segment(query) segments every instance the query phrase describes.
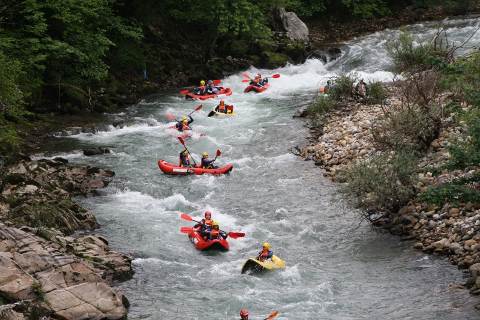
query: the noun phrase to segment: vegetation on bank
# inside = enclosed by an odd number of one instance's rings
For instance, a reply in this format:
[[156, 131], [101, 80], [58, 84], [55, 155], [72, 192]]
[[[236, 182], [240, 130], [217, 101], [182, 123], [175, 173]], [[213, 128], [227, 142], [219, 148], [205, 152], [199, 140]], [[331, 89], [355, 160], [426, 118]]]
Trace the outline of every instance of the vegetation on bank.
[[[273, 30], [278, 21], [274, 21], [272, 13], [277, 7], [285, 7], [311, 19], [359, 20], [390, 15], [408, 6], [427, 8], [441, 5], [452, 13], [466, 13], [476, 1], [404, 0], [331, 1], [293, 0], [240, 1], [218, 0], [203, 2], [189, 0], [180, 2], [171, 0], [158, 1], [148, 0], [121, 1], [115, 0], [74, 0], [70, 1], [50, 0], [4, 0], [0, 6], [0, 154], [8, 154], [17, 150], [22, 141], [17, 129], [38, 120], [34, 114], [43, 113], [103, 112], [117, 105], [131, 101], [127, 97], [134, 97], [148, 83], [158, 83], [165, 86], [196, 81], [204, 77], [213, 77], [245, 66], [245, 61], [272, 67], [285, 63], [288, 55], [300, 57], [304, 45], [293, 43], [280, 43]], [[228, 56], [247, 60], [227, 60]]]
[[[480, 95], [478, 91], [480, 87], [480, 52], [477, 50], [465, 55], [458, 55], [460, 47], [448, 41], [443, 31], [439, 31], [437, 35], [430, 41], [416, 45], [415, 40], [411, 35], [404, 33], [396, 40], [389, 42], [387, 46], [394, 64], [392, 69], [404, 78], [393, 86], [396, 96], [401, 99], [401, 104], [395, 108], [383, 107], [384, 113], [371, 128], [375, 148], [378, 152], [366, 159], [355, 163], [343, 172], [340, 179], [346, 182], [345, 191], [355, 199], [359, 207], [366, 209], [365, 217], [370, 219], [372, 213], [382, 212], [388, 215], [395, 214], [412, 199], [416, 197], [420, 200], [435, 206], [441, 207], [446, 204], [457, 205], [469, 203], [480, 205]], [[447, 125], [462, 128], [459, 136], [449, 142], [449, 160], [443, 163], [437, 163], [434, 167], [420, 168], [419, 164], [430, 149], [432, 143]], [[328, 98], [322, 98], [312, 105], [310, 111], [314, 118], [323, 117], [326, 112], [347, 105], [344, 101], [352, 98], [342, 93], [351, 92], [352, 85], [356, 80], [351, 76], [340, 76], [339, 81], [339, 90], [335, 88]], [[426, 190], [417, 189], [418, 174], [448, 174], [455, 170], [462, 173], [461, 178], [455, 178], [438, 185], [431, 186]], [[375, 94], [381, 99], [384, 95], [379, 84], [375, 84]]]

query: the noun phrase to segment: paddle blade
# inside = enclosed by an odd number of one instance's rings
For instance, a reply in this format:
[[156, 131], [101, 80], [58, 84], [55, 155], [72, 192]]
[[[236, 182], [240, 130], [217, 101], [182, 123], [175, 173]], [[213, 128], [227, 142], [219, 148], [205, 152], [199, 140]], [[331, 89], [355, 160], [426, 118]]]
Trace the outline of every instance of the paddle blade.
[[188, 91], [190, 90], [185, 89], [183, 90], [182, 91], [181, 89], [180, 94], [184, 95], [190, 92]]
[[229, 231], [228, 236], [234, 239], [241, 238], [239, 237], [244, 237], [245, 235], [245, 233], [241, 232], [230, 232]]
[[221, 82], [221, 80], [213, 80], [213, 84], [216, 85], [220, 84]]
[[173, 121], [177, 119], [176, 118], [172, 113], [168, 112], [166, 113], [166, 117], [169, 121]]
[[182, 218], [180, 219], [183, 219], [187, 221], [192, 221], [193, 219], [191, 216], [185, 213], [182, 213], [180, 217]]
[[271, 320], [277, 317], [279, 313], [278, 311], [274, 311], [266, 318], [264, 319], [267, 320]]
[[180, 143], [184, 146], [185, 146], [185, 143], [184, 139], [180, 136], [178, 136], [178, 139]]
[[181, 227], [180, 230], [181, 233], [184, 233], [189, 234], [193, 232], [193, 228], [191, 227]]
[[272, 78], [279, 78], [280, 76], [280, 74], [275, 74], [270, 77]]
[[248, 79], [243, 79], [242, 82], [247, 83], [251, 81]]
[[211, 117], [215, 115], [215, 110], [214, 112], [213, 110], [209, 112], [208, 117]]
[[216, 152], [216, 157], [219, 157], [221, 154], [221, 152], [218, 148]]

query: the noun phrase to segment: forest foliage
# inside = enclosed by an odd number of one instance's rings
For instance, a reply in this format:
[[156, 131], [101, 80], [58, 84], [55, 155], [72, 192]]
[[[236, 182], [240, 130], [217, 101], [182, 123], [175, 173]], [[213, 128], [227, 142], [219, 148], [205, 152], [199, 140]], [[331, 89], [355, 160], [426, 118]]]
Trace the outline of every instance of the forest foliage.
[[[15, 149], [19, 141], [15, 128], [18, 122], [26, 120], [23, 116], [29, 112], [56, 112], [103, 111], [110, 102], [105, 96], [105, 92], [119, 90], [129, 81], [142, 81], [147, 66], [154, 79], [157, 74], [174, 75], [190, 64], [204, 65], [214, 56], [241, 55], [251, 43], [267, 51], [272, 41], [271, 22], [271, 10], [281, 6], [296, 12], [302, 17], [314, 19], [327, 17], [333, 19], [367, 19], [392, 14], [397, 9], [412, 5], [417, 7], [432, 6], [442, 3], [456, 8], [458, 1], [421, 0], [367, 0], [363, 1], [345, 0], [338, 1], [330, 0], [214, 0], [208, 1], [186, 0], [66, 0], [3, 0], [0, 4], [0, 127], [0, 153]], [[462, 0], [462, 9], [469, 6], [469, 0]]]

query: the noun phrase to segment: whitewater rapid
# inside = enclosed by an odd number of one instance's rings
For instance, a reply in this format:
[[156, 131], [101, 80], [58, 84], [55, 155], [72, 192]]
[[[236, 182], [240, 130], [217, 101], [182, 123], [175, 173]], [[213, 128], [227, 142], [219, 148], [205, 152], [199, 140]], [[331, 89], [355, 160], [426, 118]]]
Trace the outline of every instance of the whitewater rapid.
[[[368, 81], [391, 81], [395, 75], [389, 71], [391, 62], [384, 48], [385, 41], [399, 35], [399, 30], [387, 30], [349, 41], [342, 48], [344, 56], [325, 65], [320, 60], [309, 60], [300, 65], [290, 65], [274, 70], [248, 69], [248, 73], [281, 74], [280, 78], [270, 80], [271, 88], [262, 94], [243, 94], [242, 74], [236, 74], [222, 80], [222, 84], [232, 88], [235, 93], [225, 101], [235, 105], [236, 117], [223, 119], [206, 117], [219, 100], [201, 102], [204, 108], [194, 115], [193, 131], [205, 134], [186, 141], [196, 159], [203, 150], [213, 154], [217, 148], [223, 150], [218, 164], [234, 163], [231, 175], [218, 177], [206, 176], [175, 177], [163, 175], [157, 168], [157, 159], [176, 162], [182, 148], [169, 126], [168, 113], [178, 117], [191, 111], [199, 102], [186, 101], [177, 93], [165, 93], [150, 97], [111, 118], [126, 123], [123, 127], [109, 127], [95, 134], [83, 133], [68, 137], [59, 137], [51, 148], [75, 163], [84, 163], [109, 168], [116, 172], [116, 180], [97, 197], [81, 198], [80, 202], [95, 212], [102, 226], [98, 231], [109, 238], [112, 248], [133, 255], [135, 272], [133, 279], [119, 285], [131, 302], [129, 319], [237, 319], [240, 308], [248, 308], [256, 320], [274, 310], [280, 311], [279, 319], [475, 319], [479, 316], [472, 308], [473, 300], [466, 291], [451, 288], [450, 284], [464, 282], [463, 275], [446, 261], [411, 249], [411, 245], [391, 236], [372, 232], [367, 224], [358, 226], [358, 214], [339, 194], [336, 186], [321, 176], [322, 172], [311, 163], [293, 156], [288, 149], [304, 143], [308, 132], [302, 121], [291, 119], [296, 107], [308, 103], [329, 78], [345, 72], [352, 72]], [[178, 229], [191, 224], [178, 218], [181, 211], [199, 217], [209, 209], [223, 230], [246, 231], [246, 238], [230, 241], [231, 249], [228, 253], [199, 253]], [[262, 241], [269, 241], [277, 255], [286, 261], [287, 267], [284, 271], [259, 276], [241, 275], [240, 270], [244, 261], [256, 253]], [[460, 42], [480, 24], [478, 19], [445, 21], [453, 40]], [[406, 29], [425, 40], [436, 32], [435, 23], [413, 25]], [[84, 157], [80, 149], [108, 145], [114, 153], [95, 157]], [[480, 35], [476, 35], [471, 42], [480, 43]]]

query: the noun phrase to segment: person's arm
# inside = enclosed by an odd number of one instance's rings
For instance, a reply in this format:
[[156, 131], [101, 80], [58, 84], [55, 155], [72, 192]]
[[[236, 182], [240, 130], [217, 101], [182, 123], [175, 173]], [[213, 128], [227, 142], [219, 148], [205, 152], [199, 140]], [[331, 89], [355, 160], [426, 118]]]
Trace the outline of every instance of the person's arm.
[[194, 122], [194, 118], [193, 120], [192, 116], [189, 116], [189, 119], [188, 124], [190, 124]]

